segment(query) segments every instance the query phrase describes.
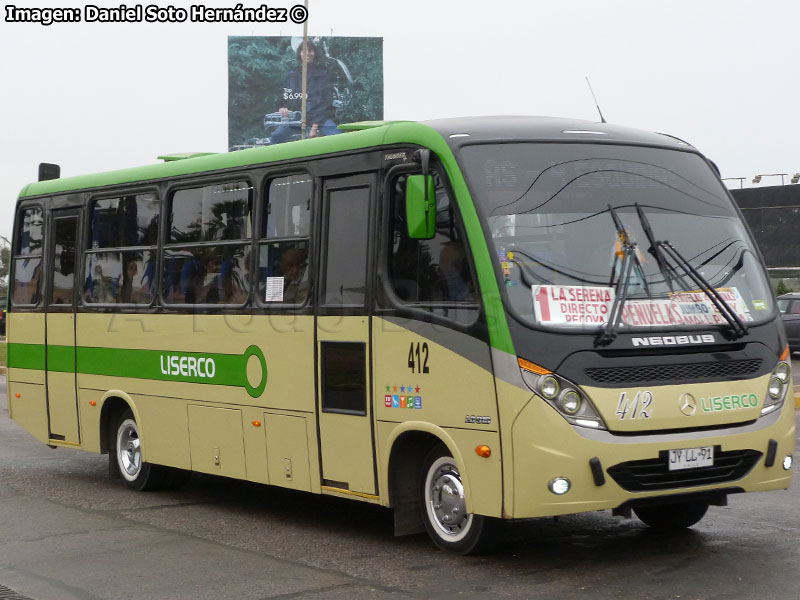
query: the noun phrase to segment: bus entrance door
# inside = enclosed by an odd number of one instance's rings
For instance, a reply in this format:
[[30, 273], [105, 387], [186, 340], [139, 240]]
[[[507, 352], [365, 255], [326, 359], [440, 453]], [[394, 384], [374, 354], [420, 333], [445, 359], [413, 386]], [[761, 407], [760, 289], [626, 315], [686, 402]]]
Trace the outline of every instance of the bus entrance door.
[[76, 387], [75, 333], [75, 270], [78, 263], [76, 249], [79, 227], [79, 213], [77, 209], [52, 211], [52, 222], [48, 230], [48, 250], [50, 279], [48, 283], [46, 318], [46, 333], [47, 347], [46, 358], [48, 411], [50, 440], [80, 444]]
[[323, 190], [323, 229], [322, 254], [319, 262], [319, 286], [317, 328], [318, 423], [323, 489], [352, 494], [375, 495], [376, 489], [373, 431], [373, 412], [370, 400], [371, 350], [368, 309], [370, 300], [368, 270], [370, 247], [370, 208], [373, 204], [375, 177], [370, 174], [326, 180]]

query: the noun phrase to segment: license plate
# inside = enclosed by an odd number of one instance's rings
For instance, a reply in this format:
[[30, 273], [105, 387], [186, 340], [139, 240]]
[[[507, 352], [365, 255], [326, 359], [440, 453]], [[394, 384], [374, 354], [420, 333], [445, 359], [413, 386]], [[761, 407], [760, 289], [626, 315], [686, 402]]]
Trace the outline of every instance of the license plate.
[[713, 466], [714, 458], [714, 450], [713, 446], [708, 446], [704, 447], [680, 449], [669, 450], [668, 465], [669, 470], [671, 471], [695, 468], [707, 466]]

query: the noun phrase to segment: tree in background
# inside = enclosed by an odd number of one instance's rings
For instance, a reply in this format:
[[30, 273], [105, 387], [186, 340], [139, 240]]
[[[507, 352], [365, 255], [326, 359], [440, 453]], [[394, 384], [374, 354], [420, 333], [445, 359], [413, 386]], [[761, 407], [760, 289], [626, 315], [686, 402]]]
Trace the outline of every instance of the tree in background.
[[782, 279], [778, 281], [775, 291], [776, 296], [778, 296], [792, 292], [792, 290], [786, 285]]
[[[233, 37], [228, 37], [229, 99], [228, 112], [229, 146], [245, 143], [249, 139], [266, 137], [263, 121], [266, 114], [276, 111], [283, 103], [282, 94], [289, 72], [297, 66], [296, 54], [291, 45], [291, 37]], [[345, 63], [353, 79], [353, 98], [347, 109], [340, 117], [340, 122], [351, 122], [367, 120], [379, 120], [383, 118], [383, 67], [382, 38], [344, 37], [325, 37], [329, 54]]]

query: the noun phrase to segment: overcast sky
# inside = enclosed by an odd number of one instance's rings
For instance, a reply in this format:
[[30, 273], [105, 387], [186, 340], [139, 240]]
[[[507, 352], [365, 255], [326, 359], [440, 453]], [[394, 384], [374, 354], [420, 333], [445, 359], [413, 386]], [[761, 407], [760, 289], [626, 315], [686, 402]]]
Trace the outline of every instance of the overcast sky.
[[[800, 88], [796, 65], [799, 44], [800, 4], [797, 0], [752, 1], [736, 0], [567, 0], [530, 2], [451, 0], [310, 0], [310, 35], [384, 36], [385, 118], [412, 119], [494, 114], [552, 115], [597, 120], [597, 113], [583, 77], [589, 76], [607, 121], [675, 135], [688, 140], [719, 164], [724, 177], [800, 171], [798, 151]], [[57, 162], [66, 176], [153, 163], [160, 153], [227, 150], [227, 35], [300, 35], [303, 27], [291, 24], [60, 24], [48, 25], [6, 23], [0, 20], [0, 199], [0, 234], [10, 237], [14, 202], [22, 186], [36, 178], [38, 162]], [[40, 4], [19, 0], [16, 5], [84, 7], [84, 3], [54, 2]], [[268, 5], [290, 7], [296, 2], [276, 0]], [[208, 1], [204, 6], [231, 6], [235, 3]], [[121, 3], [97, 1], [98, 6], [117, 6]], [[170, 1], [172, 5], [188, 7], [191, 2]], [[766, 184], [781, 183], [774, 176]]]

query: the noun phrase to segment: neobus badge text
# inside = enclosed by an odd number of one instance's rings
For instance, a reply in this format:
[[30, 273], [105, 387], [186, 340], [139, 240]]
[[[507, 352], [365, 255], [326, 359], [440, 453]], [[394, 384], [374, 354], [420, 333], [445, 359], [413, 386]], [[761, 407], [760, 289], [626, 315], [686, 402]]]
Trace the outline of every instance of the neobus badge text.
[[165, 375], [179, 375], [184, 377], [214, 378], [216, 369], [214, 360], [211, 358], [187, 356], [161, 355], [160, 359], [161, 373]]
[[639, 346], [685, 345], [696, 344], [715, 343], [715, 339], [713, 335], [709, 334], [701, 335], [665, 336], [632, 337], [632, 342], [634, 347]]

